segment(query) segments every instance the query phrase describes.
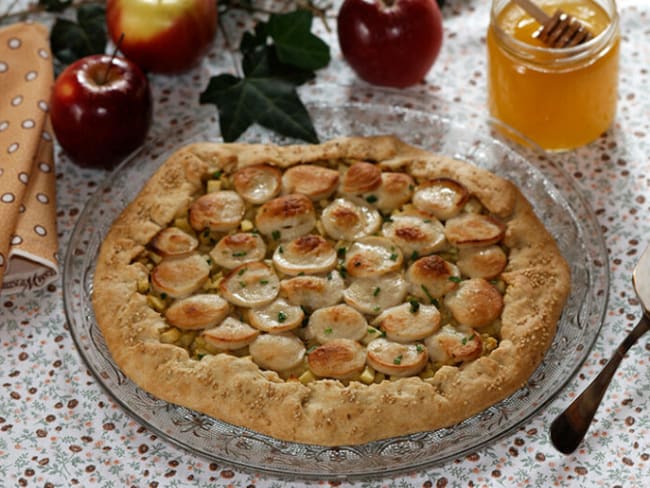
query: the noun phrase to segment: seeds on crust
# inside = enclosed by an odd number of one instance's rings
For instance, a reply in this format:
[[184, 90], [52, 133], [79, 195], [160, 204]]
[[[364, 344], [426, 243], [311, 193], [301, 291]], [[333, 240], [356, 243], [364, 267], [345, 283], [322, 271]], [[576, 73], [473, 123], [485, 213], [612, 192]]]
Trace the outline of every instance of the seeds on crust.
[[428, 359], [427, 349], [421, 344], [403, 344], [391, 341], [382, 337], [371, 342], [367, 347], [367, 358], [368, 364], [378, 371], [385, 374], [399, 377], [410, 376], [418, 373], [426, 366]]
[[219, 288], [223, 297], [231, 303], [235, 305], [248, 308], [261, 307], [270, 303], [275, 299], [279, 291], [279, 278], [271, 267], [262, 262], [253, 262], [245, 264], [233, 269], [222, 281]]
[[245, 207], [244, 202], [240, 196], [234, 191], [219, 191], [203, 195], [196, 199], [189, 209], [189, 220], [190, 224], [195, 230], [200, 231], [207, 229], [215, 231], [228, 231], [238, 227], [245, 213]]
[[336, 251], [331, 243], [322, 237], [317, 235], [311, 234], [299, 237], [277, 247], [273, 256], [273, 264], [282, 272], [289, 275], [325, 273], [331, 270], [336, 266], [337, 258]]
[[198, 254], [193, 254], [188, 256], [177, 258], [165, 258], [156, 266], [151, 270], [151, 282], [155, 291], [160, 294], [165, 294], [173, 298], [183, 298], [197, 291], [205, 282], [208, 278], [211, 268], [206, 259]]
[[304, 165], [298, 165], [287, 169], [282, 178], [283, 191], [286, 193], [297, 193], [305, 195], [314, 201], [316, 201], [327, 198], [332, 195], [337, 188], [339, 181], [339, 172], [335, 170], [315, 165], [306, 164]]
[[316, 216], [312, 202], [308, 197], [300, 194], [291, 194], [275, 198], [265, 203], [259, 208], [255, 219], [258, 230], [268, 238], [285, 241], [297, 238], [311, 231], [316, 226]]
[[190, 253], [196, 250], [198, 246], [198, 240], [193, 236], [176, 227], [168, 227], [157, 233], [152, 240], [151, 244], [158, 253], [165, 257], [182, 256]]
[[445, 296], [444, 302], [446, 306], [451, 312], [455, 319], [461, 324], [471, 327], [482, 327], [488, 325], [495, 320], [500, 317], [504, 304], [502, 295], [496, 288], [487, 281], [481, 278], [473, 278], [459, 283], [458, 288]]
[[318, 347], [309, 353], [308, 358], [308, 362], [310, 370], [319, 377], [324, 377], [340, 379], [346, 379], [354, 376], [358, 374], [364, 369], [366, 362], [366, 349], [353, 340], [341, 338], [330, 341]]
[[174, 302], [165, 312], [165, 317], [170, 324], [184, 330], [195, 330], [208, 328], [216, 326], [227, 316], [230, 311], [230, 307], [228, 303], [218, 295], [214, 294], [199, 294], [184, 298]]
[[261, 204], [278, 195], [280, 191], [282, 174], [278, 168], [265, 164], [259, 164], [245, 167], [234, 173], [233, 178], [233, 185], [236, 191], [247, 201], [253, 204]]
[[448, 241], [453, 245], [460, 248], [464, 247], [481, 245], [485, 246], [498, 243], [502, 239], [505, 234], [505, 225], [500, 221], [493, 217], [487, 215], [472, 213], [465, 213], [447, 220], [445, 224], [445, 235]]
[[210, 256], [216, 264], [227, 269], [231, 269], [248, 262], [264, 260], [266, 252], [266, 245], [263, 240], [259, 235], [251, 233], [235, 233], [222, 238], [210, 252]]

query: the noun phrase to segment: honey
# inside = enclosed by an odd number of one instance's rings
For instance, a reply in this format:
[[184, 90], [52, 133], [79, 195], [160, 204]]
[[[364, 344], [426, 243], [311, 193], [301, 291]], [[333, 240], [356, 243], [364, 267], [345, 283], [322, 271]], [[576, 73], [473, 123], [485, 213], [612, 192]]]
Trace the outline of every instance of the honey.
[[493, 0], [490, 25], [487, 36], [488, 62], [488, 103], [491, 115], [527, 137], [546, 150], [555, 151], [569, 150], [591, 142], [608, 129], [615, 117], [617, 97], [618, 65], [620, 39], [615, 0], [536, 0], [537, 4], [550, 16], [559, 8], [580, 20], [593, 34], [594, 38], [580, 45], [569, 48], [548, 48], [532, 36], [540, 26], [526, 12], [509, 0]]

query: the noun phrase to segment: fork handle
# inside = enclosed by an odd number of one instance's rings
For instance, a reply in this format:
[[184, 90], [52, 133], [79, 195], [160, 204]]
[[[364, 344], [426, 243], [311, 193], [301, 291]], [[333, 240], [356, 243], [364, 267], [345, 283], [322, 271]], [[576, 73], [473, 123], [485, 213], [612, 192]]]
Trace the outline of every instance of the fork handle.
[[549, 16], [538, 6], [530, 0], [512, 0], [535, 19], [539, 24], [543, 26], [550, 20], [550, 16]]
[[553, 421], [550, 428], [550, 436], [553, 444], [561, 453], [570, 454], [576, 449], [584, 437], [611, 380], [625, 354], [650, 327], [650, 318], [644, 313], [639, 322], [618, 347], [613, 355], [603, 369], [587, 388], [570, 404], [568, 408]]

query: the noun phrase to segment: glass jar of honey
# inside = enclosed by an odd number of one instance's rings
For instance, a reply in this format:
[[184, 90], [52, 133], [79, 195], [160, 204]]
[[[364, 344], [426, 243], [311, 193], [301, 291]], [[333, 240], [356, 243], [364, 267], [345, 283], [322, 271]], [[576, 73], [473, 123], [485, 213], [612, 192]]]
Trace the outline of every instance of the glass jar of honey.
[[491, 115], [523, 134], [543, 148], [550, 151], [569, 150], [591, 142], [608, 129], [615, 117], [617, 97], [618, 65], [620, 38], [618, 17], [615, 0], [534, 0], [549, 16], [559, 9], [580, 20], [595, 36], [585, 43], [570, 48], [549, 48], [533, 36], [540, 25], [522, 9], [510, 0], [493, 0], [487, 38], [488, 62], [488, 104]]

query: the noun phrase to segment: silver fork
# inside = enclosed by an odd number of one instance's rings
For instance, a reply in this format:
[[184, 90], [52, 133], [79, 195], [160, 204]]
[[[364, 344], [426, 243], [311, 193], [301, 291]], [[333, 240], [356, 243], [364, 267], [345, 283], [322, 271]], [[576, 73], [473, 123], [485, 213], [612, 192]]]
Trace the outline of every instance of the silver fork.
[[633, 272], [633, 286], [642, 306], [642, 316], [639, 322], [618, 347], [604, 368], [592, 382], [552, 423], [550, 429], [550, 438], [556, 449], [565, 454], [570, 454], [578, 447], [585, 435], [613, 376], [625, 354], [650, 327], [650, 244], [643, 253]]

